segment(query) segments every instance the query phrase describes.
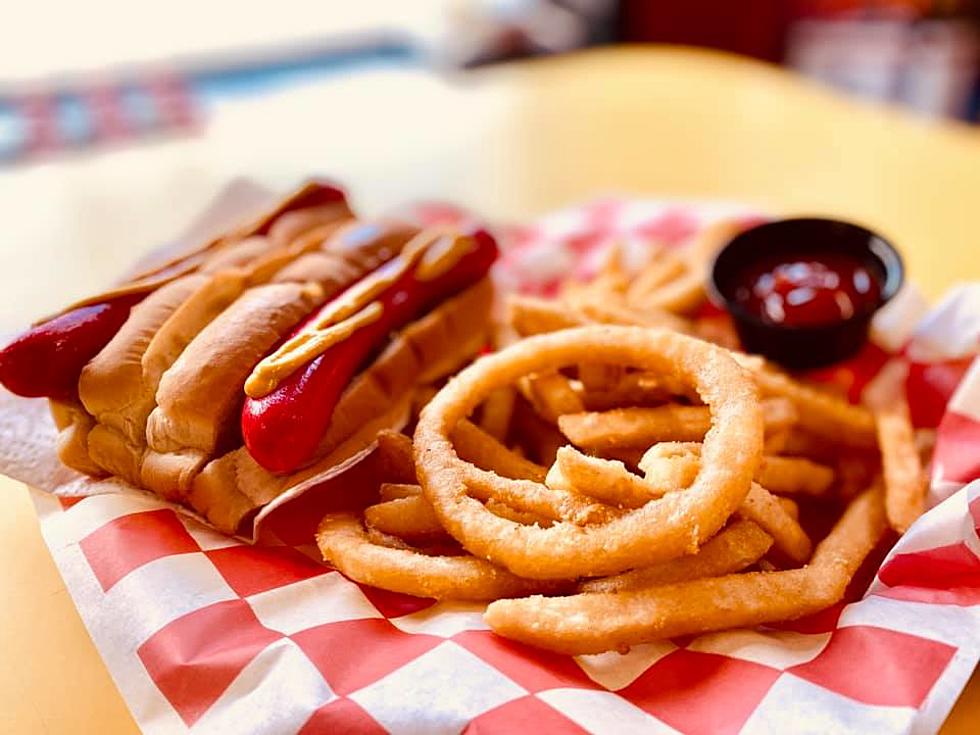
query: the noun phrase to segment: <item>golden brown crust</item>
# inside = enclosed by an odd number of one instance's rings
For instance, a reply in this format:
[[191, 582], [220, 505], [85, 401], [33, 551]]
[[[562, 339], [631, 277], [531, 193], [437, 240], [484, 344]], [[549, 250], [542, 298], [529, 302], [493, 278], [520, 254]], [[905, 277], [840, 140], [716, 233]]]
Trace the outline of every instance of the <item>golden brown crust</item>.
[[79, 394], [81, 401], [90, 414], [112, 425], [124, 428], [127, 420], [117, 414], [118, 410], [139, 400], [142, 374], [141, 360], [155, 334], [185, 300], [209, 279], [203, 275], [189, 275], [168, 284], [155, 292], [134, 307], [127, 320], [109, 343], [82, 370], [79, 381]]

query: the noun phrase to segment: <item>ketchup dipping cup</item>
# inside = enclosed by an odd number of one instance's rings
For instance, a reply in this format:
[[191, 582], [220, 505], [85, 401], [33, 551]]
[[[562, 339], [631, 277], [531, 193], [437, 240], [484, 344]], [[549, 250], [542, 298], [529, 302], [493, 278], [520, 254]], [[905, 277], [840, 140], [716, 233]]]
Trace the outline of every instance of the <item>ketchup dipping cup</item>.
[[866, 340], [870, 321], [875, 312], [896, 294], [903, 281], [903, 263], [896, 249], [879, 235], [853, 223], [821, 218], [796, 218], [765, 223], [740, 233], [719, 252], [712, 267], [710, 282], [713, 300], [731, 314], [743, 346], [748, 351], [762, 354], [790, 368], [812, 368], [839, 361], [857, 352]]

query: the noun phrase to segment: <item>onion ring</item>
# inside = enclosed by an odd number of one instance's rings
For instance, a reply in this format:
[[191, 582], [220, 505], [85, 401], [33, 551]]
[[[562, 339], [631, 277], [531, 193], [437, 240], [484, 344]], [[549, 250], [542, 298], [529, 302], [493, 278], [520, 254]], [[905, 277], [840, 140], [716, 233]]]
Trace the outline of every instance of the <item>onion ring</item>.
[[772, 537], [751, 521], [737, 520], [704, 544], [696, 554], [683, 557], [613, 576], [586, 581], [579, 585], [579, 591], [591, 593], [633, 590], [734, 573], [739, 571], [758, 561], [772, 547]]
[[[616, 326], [590, 326], [535, 336], [479, 360], [454, 377], [423, 410], [415, 433], [414, 450], [419, 482], [445, 529], [469, 551], [527, 578], [558, 579], [612, 574], [691, 553], [717, 532], [745, 499], [762, 454], [763, 420], [756, 387], [750, 376], [722, 348], [668, 331]], [[449, 438], [456, 425], [470, 414], [492, 389], [512, 383], [527, 374], [560, 368], [585, 361], [633, 366], [674, 376], [692, 385], [712, 413], [713, 425], [703, 440], [701, 471], [688, 492], [673, 493], [591, 528], [560, 522], [548, 528], [524, 526], [491, 513], [472, 495], [491, 495], [523, 511], [504, 494], [519, 499], [528, 490], [545, 496], [556, 492], [537, 483], [513, 481], [478, 471], [459, 458]]]
[[355, 581], [388, 590], [426, 598], [484, 601], [545, 591], [548, 585], [520, 578], [481, 559], [465, 556], [431, 556], [406, 548], [393, 548], [373, 543], [360, 520], [350, 512], [325, 515], [317, 530], [317, 544], [326, 561]]
[[494, 631], [508, 638], [558, 652], [574, 654], [597, 653], [658, 639], [792, 619], [824, 609], [842, 599], [850, 579], [881, 537], [886, 525], [881, 488], [872, 488], [853, 500], [828, 537], [818, 547], [811, 564], [805, 568], [775, 572], [749, 572], [623, 592], [586, 593], [563, 597], [534, 597], [490, 603], [484, 618]]

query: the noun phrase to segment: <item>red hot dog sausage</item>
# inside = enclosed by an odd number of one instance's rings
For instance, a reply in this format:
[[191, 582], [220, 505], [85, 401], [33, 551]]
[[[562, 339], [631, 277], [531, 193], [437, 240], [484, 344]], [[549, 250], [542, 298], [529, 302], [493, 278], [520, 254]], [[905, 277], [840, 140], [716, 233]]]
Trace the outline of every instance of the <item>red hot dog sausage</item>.
[[[373, 299], [371, 306], [380, 305], [380, 315], [356, 328], [353, 332], [286, 377], [270, 392], [260, 397], [247, 397], [243, 408], [241, 428], [245, 444], [253, 458], [270, 472], [288, 473], [314, 461], [317, 448], [330, 423], [333, 411], [342, 393], [352, 378], [377, 351], [390, 333], [417, 318], [438, 303], [476, 283], [485, 276], [497, 255], [496, 243], [487, 232], [480, 230], [468, 236], [469, 248], [461, 257], [433, 277], [425, 277], [417, 263], [399, 275]], [[376, 270], [370, 277], [385, 281], [405, 266], [398, 257]], [[329, 302], [297, 328], [291, 337], [301, 334], [307, 325], [318, 318], [334, 302]]]

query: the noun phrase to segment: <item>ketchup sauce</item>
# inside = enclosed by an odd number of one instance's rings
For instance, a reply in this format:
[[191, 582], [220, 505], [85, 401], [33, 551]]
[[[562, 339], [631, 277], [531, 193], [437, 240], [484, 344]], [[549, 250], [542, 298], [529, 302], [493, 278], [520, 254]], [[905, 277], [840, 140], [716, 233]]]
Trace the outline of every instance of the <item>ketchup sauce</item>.
[[738, 280], [739, 284], [734, 293], [734, 301], [767, 323], [796, 327], [822, 326], [845, 320], [874, 308], [879, 303], [881, 288], [877, 275], [869, 270], [864, 261], [843, 252], [828, 251], [824, 253], [770, 256], [759, 260], [743, 271]]

